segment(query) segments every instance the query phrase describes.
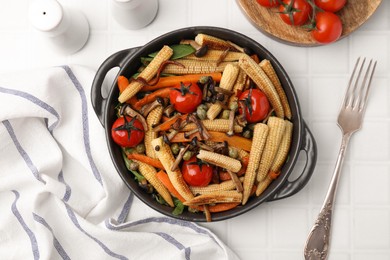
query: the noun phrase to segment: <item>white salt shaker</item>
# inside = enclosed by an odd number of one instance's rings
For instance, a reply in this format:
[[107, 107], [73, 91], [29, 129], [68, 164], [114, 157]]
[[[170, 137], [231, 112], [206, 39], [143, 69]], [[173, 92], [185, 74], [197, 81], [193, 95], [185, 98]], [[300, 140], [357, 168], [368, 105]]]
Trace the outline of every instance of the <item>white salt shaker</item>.
[[47, 39], [49, 44], [58, 51], [64, 54], [71, 54], [80, 50], [86, 43], [89, 37], [89, 25], [88, 21], [82, 12], [78, 10], [69, 7], [63, 6], [55, 0], [35, 0], [30, 4], [29, 11], [29, 19], [34, 28], [43, 34]]
[[111, 7], [113, 18], [121, 25], [127, 29], [135, 30], [140, 29], [146, 26], [151, 23], [157, 14], [158, 8], [158, 0], [111, 0]]

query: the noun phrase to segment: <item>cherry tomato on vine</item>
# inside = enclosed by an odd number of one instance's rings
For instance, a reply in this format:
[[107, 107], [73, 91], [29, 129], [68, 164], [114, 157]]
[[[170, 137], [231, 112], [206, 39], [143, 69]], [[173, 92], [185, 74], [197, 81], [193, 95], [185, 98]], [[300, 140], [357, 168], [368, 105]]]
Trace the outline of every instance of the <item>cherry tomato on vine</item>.
[[171, 89], [170, 96], [170, 101], [171, 103], [178, 112], [185, 113], [190, 113], [196, 110], [197, 106], [202, 102], [202, 92], [198, 85], [193, 83], [189, 83], [187, 86], [186, 84], [181, 82], [180, 85], [176, 86], [175, 87]]
[[315, 0], [315, 5], [325, 11], [332, 12], [336, 12], [342, 9], [345, 5], [347, 1], [348, 0]]
[[123, 116], [116, 119], [112, 126], [111, 131], [111, 135], [115, 143], [123, 147], [134, 147], [142, 141], [144, 137], [144, 129], [142, 123], [134, 117], [134, 118], [127, 116]]
[[243, 92], [239, 97], [239, 113], [241, 114], [245, 113], [246, 120], [250, 123], [254, 123], [259, 122], [267, 117], [270, 110], [270, 105], [268, 100], [266, 96], [263, 92], [258, 89], [250, 89]]
[[259, 4], [264, 7], [269, 8], [276, 7], [280, 5], [278, 1], [279, 0], [256, 0], [258, 4]]
[[212, 178], [213, 172], [213, 167], [202, 162], [197, 160], [196, 156], [193, 156], [190, 160], [184, 161], [182, 167], [182, 171], [183, 177], [186, 183], [192, 186], [207, 186], [210, 182]]
[[305, 24], [308, 20], [312, 12], [312, 8], [310, 4], [305, 0], [283, 0], [282, 4], [279, 7], [280, 16], [282, 20], [286, 23], [290, 25], [299, 26]]
[[316, 26], [312, 32], [311, 32], [313, 37], [317, 42], [325, 44], [326, 43], [330, 43], [335, 41], [341, 36], [342, 30], [342, 23], [340, 18], [336, 14], [329, 12], [318, 12], [315, 19]]

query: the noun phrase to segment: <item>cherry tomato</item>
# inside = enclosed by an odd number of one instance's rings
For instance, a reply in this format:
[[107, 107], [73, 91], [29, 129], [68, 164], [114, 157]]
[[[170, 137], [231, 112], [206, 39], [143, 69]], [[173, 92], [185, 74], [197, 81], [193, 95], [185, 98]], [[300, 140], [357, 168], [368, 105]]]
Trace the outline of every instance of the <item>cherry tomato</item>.
[[317, 42], [322, 43], [330, 43], [335, 41], [341, 36], [342, 30], [342, 23], [340, 19], [336, 14], [329, 12], [319, 12], [316, 16], [315, 23], [316, 21], [316, 28], [311, 32], [313, 37]]
[[116, 120], [112, 126], [111, 131], [111, 135], [115, 143], [123, 147], [134, 147], [142, 141], [144, 137], [144, 129], [142, 124], [138, 119], [127, 116], [123, 116], [116, 119]]
[[186, 161], [184, 161], [182, 167], [182, 171], [183, 177], [186, 183], [192, 186], [207, 186], [210, 182], [212, 178], [213, 172], [213, 167], [202, 162], [197, 160], [196, 156], [193, 156], [190, 160]]
[[315, 0], [315, 5], [325, 11], [333, 12], [337, 12], [338, 11], [344, 7], [347, 1], [348, 0]]
[[193, 83], [186, 84], [182, 83], [178, 86], [176, 86], [171, 90], [170, 95], [170, 101], [171, 103], [178, 112], [185, 113], [190, 113], [195, 111], [197, 107], [202, 101], [202, 92], [198, 85]]
[[283, 2], [279, 7], [280, 16], [284, 22], [290, 25], [299, 26], [305, 24], [308, 20], [312, 12], [312, 8], [310, 4], [305, 0], [283, 0]]
[[269, 8], [276, 7], [280, 5], [278, 2], [278, 0], [256, 0], [258, 4], [259, 4], [264, 7]]
[[265, 119], [268, 114], [270, 110], [270, 105], [268, 100], [266, 96], [263, 92], [258, 89], [250, 89], [243, 92], [239, 97], [240, 105], [239, 109], [239, 113], [241, 114], [245, 113], [246, 118], [249, 123], [255, 123]]

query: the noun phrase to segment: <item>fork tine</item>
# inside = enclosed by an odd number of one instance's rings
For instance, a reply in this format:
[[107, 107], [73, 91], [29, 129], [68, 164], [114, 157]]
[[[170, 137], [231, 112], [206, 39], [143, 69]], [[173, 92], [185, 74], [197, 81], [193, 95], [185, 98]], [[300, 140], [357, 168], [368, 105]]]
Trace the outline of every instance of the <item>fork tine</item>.
[[342, 102], [342, 107], [348, 107], [353, 105], [354, 99], [354, 94], [357, 84], [359, 77], [361, 73], [362, 67], [363, 66], [365, 62], [365, 57], [363, 60], [362, 65], [359, 70], [358, 75], [355, 79], [355, 77], [356, 71], [357, 73], [357, 68], [359, 64], [360, 60], [360, 57], [359, 57], [356, 62], [353, 71], [349, 80], [348, 87], [345, 94], [343, 104]]
[[[376, 67], [377, 61], [374, 61], [372, 70], [371, 67], [373, 60], [371, 59], [367, 69], [366, 72], [364, 79], [363, 86], [366, 86], [364, 95], [361, 97], [363, 97], [361, 103], [360, 101], [359, 110], [364, 110], [366, 106], [368, 95], [370, 89], [371, 83]], [[367, 81], [368, 78], [368, 83]], [[371, 69], [371, 71], [369, 70]]]

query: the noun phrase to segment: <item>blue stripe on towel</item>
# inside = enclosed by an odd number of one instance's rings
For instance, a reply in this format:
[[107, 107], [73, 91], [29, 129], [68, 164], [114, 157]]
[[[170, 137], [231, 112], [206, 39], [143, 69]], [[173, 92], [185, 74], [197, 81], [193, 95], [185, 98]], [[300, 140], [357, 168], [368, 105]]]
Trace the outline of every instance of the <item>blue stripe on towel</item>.
[[64, 249], [59, 242], [56, 237], [55, 237], [52, 229], [45, 220], [45, 219], [38, 215], [34, 213], [33, 212], [33, 216], [34, 220], [40, 223], [48, 229], [51, 233], [53, 237], [53, 244], [59, 254], [62, 258], [62, 259], [67, 260], [71, 258], [67, 255], [67, 254]]
[[160, 236], [167, 241], [178, 248], [179, 250], [183, 250], [184, 248], [185, 254], [185, 258], [186, 260], [190, 260], [191, 248], [185, 247], [178, 241], [173, 237], [166, 233], [158, 232], [154, 232], [154, 234], [156, 234]]
[[15, 95], [30, 101], [31, 102], [35, 104], [44, 109], [56, 117], [57, 119], [52, 125], [48, 127], [49, 131], [52, 132], [53, 130], [57, 125], [60, 119], [60, 117], [57, 111], [51, 106], [38, 98], [34, 96], [29, 93], [17, 90], [0, 87], [0, 92], [7, 94]]
[[117, 254], [113, 252], [105, 245], [99, 240], [86, 232], [79, 224], [76, 216], [69, 205], [66, 203], [63, 204], [65, 205], [68, 215], [73, 223], [80, 231], [93, 240], [109, 255], [115, 258], [122, 259], [120, 260], [128, 259], [127, 257]]
[[127, 217], [131, 207], [133, 200], [134, 196], [132, 192], [130, 192], [128, 198], [123, 207], [121, 212], [118, 217], [117, 221], [118, 223], [122, 223], [125, 222], [126, 217]]
[[103, 182], [102, 181], [101, 176], [96, 166], [92, 157], [90, 145], [89, 134], [88, 110], [86, 96], [83, 88], [81, 84], [78, 80], [69, 66], [62, 66], [62, 67], [65, 71], [72, 82], [78, 91], [80, 95], [81, 100], [82, 112], [83, 136], [85, 149], [91, 168], [94, 175], [97, 181], [103, 186]]
[[71, 193], [71, 189], [69, 185], [65, 182], [63, 174], [63, 171], [61, 170], [58, 176], [58, 181], [59, 181], [65, 185], [66, 189], [64, 196], [62, 200], [66, 202], [69, 200]]
[[3, 123], [13, 142], [19, 153], [22, 157], [28, 167], [36, 179], [44, 184], [46, 184], [46, 181], [42, 179], [37, 168], [36, 167], [32, 162], [30, 157], [29, 156], [23, 148], [19, 142], [14, 132], [13, 128], [8, 120], [5, 120], [1, 122]]
[[17, 190], [12, 190], [12, 191], [15, 195], [16, 198], [12, 204], [11, 209], [13, 213], [27, 234], [30, 240], [34, 259], [39, 259], [40, 257], [39, 250], [36, 238], [33, 232], [29, 229], [18, 210], [16, 206], [16, 203], [20, 197], [19, 192], [15, 191]]

